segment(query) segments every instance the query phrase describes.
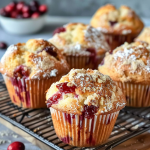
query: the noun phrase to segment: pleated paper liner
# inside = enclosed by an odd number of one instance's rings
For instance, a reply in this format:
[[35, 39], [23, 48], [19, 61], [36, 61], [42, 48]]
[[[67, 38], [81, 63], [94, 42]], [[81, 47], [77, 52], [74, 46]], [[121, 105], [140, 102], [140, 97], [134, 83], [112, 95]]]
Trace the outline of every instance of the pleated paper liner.
[[78, 56], [72, 55], [66, 56], [67, 61], [70, 66], [70, 69], [74, 68], [77, 69], [82, 69], [82, 68], [86, 69], [90, 68], [88, 69], [97, 69], [98, 66], [101, 62], [105, 55], [104, 53], [103, 55], [97, 56], [97, 60], [96, 63], [92, 61], [90, 56]]
[[150, 106], [150, 85], [139, 84], [127, 83], [117, 82], [117, 83], [122, 89], [126, 96], [127, 102], [126, 106], [133, 107], [146, 107]]
[[130, 43], [133, 42], [135, 37], [137, 37], [138, 34], [134, 34], [120, 35], [116, 35], [112, 34], [104, 33], [106, 39], [111, 49], [111, 51], [112, 51], [119, 46], [125, 43], [126, 42]]
[[25, 79], [16, 79], [8, 77], [3, 75], [4, 80], [12, 102], [17, 105], [24, 108], [46, 108], [46, 102], [45, 104], [46, 99], [45, 97], [46, 93], [45, 93], [48, 88], [49, 88], [51, 84], [58, 81], [62, 76], [62, 75], [56, 77], [52, 77], [48, 79], [40, 79], [42, 80], [34, 79], [29, 79], [31, 80]]
[[101, 115], [95, 115], [94, 118], [90, 119], [86, 118], [82, 118], [82, 116], [77, 114], [76, 115], [72, 114], [69, 114], [50, 108], [52, 118], [55, 130], [56, 133], [60, 140], [67, 144], [79, 147], [93, 147], [101, 144], [107, 141], [112, 131], [119, 112], [120, 111], [116, 110], [117, 111], [109, 114]]

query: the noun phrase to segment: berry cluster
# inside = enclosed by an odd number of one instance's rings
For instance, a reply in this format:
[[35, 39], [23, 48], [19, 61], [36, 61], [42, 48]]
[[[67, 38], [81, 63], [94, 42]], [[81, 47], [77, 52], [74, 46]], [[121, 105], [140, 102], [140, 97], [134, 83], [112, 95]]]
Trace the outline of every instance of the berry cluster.
[[16, 19], [25, 18], [37, 18], [41, 15], [42, 15], [47, 12], [47, 6], [44, 4], [40, 5], [39, 1], [33, 0], [28, 4], [23, 1], [16, 2], [14, 1], [9, 4], [1, 9], [0, 10], [0, 15], [4, 16], [5, 17], [18, 18]]

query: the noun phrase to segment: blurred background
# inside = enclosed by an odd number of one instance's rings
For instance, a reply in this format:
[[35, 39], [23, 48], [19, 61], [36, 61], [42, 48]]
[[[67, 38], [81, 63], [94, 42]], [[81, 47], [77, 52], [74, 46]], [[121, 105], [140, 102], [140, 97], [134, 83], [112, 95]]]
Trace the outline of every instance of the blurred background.
[[[95, 11], [101, 6], [106, 4], [109, 3], [113, 4], [118, 7], [121, 5], [127, 5], [129, 6], [136, 11], [137, 14], [141, 17], [150, 17], [149, 8], [150, 10], [150, 0], [39, 0], [39, 2], [48, 4], [49, 10], [49, 15], [56, 16], [92, 16]], [[0, 7], [2, 7], [8, 4], [12, 0], [0, 0]], [[29, 2], [31, 0], [24, 0], [25, 2]]]

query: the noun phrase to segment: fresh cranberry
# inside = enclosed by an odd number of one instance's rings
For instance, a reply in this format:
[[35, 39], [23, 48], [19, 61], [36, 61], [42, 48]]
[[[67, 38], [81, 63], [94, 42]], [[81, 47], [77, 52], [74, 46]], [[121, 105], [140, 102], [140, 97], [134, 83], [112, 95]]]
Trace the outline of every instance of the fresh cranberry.
[[5, 10], [5, 8], [1, 8], [3, 9], [0, 9], [0, 15], [4, 16], [5, 17], [9, 17], [9, 12], [8, 14]]
[[17, 11], [13, 11], [11, 14], [12, 19], [13, 18], [17, 18], [18, 14], [18, 12]]
[[7, 48], [7, 44], [4, 42], [0, 42], [0, 49], [6, 49]]
[[22, 9], [22, 13], [25, 13], [30, 12], [30, 7], [28, 5], [24, 5]]
[[33, 0], [30, 2], [30, 6], [34, 6], [39, 7], [39, 2], [35, 0]]
[[34, 19], [39, 17], [41, 15], [37, 12], [33, 13], [31, 17], [34, 18]]
[[53, 47], [49, 47], [51, 46], [47, 47], [44, 49], [46, 52], [54, 57], [58, 56], [57, 55], [57, 54], [53, 49]]
[[23, 17], [23, 15], [22, 14], [18, 14], [17, 17], [18, 19], [22, 19]]
[[56, 86], [59, 90], [61, 93], [66, 93], [64, 94], [69, 93], [74, 93], [75, 92], [76, 86], [75, 85], [71, 86], [67, 86], [68, 82], [64, 82], [64, 83], [57, 84]]
[[25, 150], [25, 145], [22, 143], [17, 141], [12, 143], [8, 146], [7, 150]]
[[116, 21], [109, 21], [110, 25], [113, 26], [118, 22]]
[[16, 9], [20, 12], [22, 12], [22, 10], [24, 6], [24, 2], [20, 2], [16, 5]]
[[53, 95], [53, 96], [48, 99], [47, 103], [47, 107], [50, 108], [52, 104], [57, 104], [60, 99], [62, 99], [62, 94], [59, 92], [57, 92], [57, 93]]
[[22, 17], [23, 15], [23, 18], [30, 18], [30, 16], [29, 12], [24, 12], [26, 13], [23, 13]]
[[60, 27], [58, 28], [53, 31], [53, 35], [55, 35], [57, 33], [65, 32], [67, 30], [63, 27]]
[[8, 4], [5, 8], [5, 11], [9, 13], [13, 11], [14, 10], [14, 6], [9, 4], [9, 6]]
[[45, 5], [40, 5], [39, 8], [40, 13], [43, 14], [47, 11], [47, 6]]
[[21, 65], [17, 67], [16, 68], [14, 71], [14, 77], [22, 77], [20, 78], [24, 77], [28, 77], [29, 75], [29, 73], [26, 67], [22, 65]]

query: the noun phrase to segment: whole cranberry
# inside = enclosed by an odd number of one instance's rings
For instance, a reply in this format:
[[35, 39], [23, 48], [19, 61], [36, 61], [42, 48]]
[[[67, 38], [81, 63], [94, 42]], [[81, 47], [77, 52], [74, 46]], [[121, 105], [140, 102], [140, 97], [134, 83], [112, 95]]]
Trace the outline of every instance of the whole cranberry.
[[39, 7], [39, 2], [35, 0], [33, 0], [30, 2], [30, 6], [34, 6]]
[[34, 18], [34, 19], [39, 17], [41, 15], [37, 12], [33, 13], [31, 17]]
[[23, 18], [30, 18], [30, 16], [29, 12], [24, 12], [26, 13], [23, 13], [22, 17], [23, 15]]
[[17, 6], [16, 4], [16, 9], [20, 12], [22, 12], [22, 10], [24, 6], [24, 2], [18, 2]]
[[7, 44], [4, 42], [0, 42], [0, 49], [6, 49], [7, 48]]
[[17, 18], [18, 14], [18, 12], [16, 11], [14, 11], [9, 15], [13, 18]]
[[6, 6], [5, 9], [6, 12], [10, 13], [14, 10], [14, 6], [9, 4], [9, 5]]
[[25, 150], [25, 148], [24, 144], [18, 141], [12, 143], [8, 146], [7, 150]]
[[23, 17], [23, 15], [22, 14], [18, 14], [17, 17], [18, 19], [22, 19]]
[[4, 16], [5, 17], [9, 17], [9, 13], [5, 11], [5, 8], [1, 8], [3, 9], [0, 9], [0, 15]]
[[40, 7], [34, 6], [30, 6], [30, 9], [32, 13], [40, 11], [37, 9]]
[[40, 5], [39, 8], [39, 12], [42, 14], [46, 12], [47, 10], [47, 6], [45, 5]]
[[26, 13], [30, 11], [30, 7], [28, 5], [24, 5], [22, 9], [22, 13]]

